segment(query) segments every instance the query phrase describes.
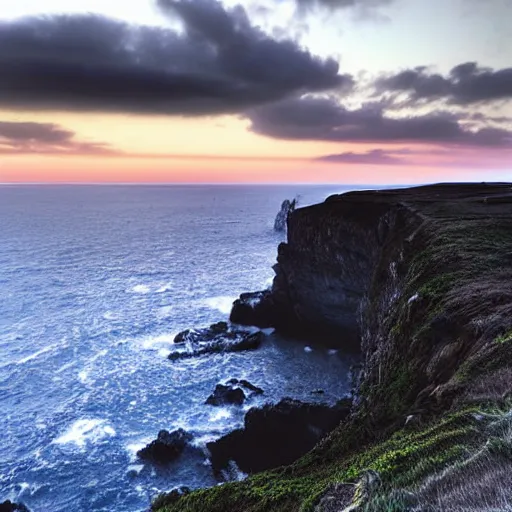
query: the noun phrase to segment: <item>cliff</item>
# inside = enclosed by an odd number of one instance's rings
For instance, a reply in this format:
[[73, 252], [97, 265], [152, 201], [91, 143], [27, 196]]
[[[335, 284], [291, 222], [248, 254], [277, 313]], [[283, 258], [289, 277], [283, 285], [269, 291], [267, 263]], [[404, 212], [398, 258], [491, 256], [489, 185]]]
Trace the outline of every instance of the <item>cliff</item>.
[[175, 502], [173, 496], [162, 496], [153, 504], [156, 511], [308, 511], [323, 512], [347, 510], [499, 510], [512, 508], [512, 261], [512, 185], [503, 184], [448, 184], [397, 190], [351, 193], [330, 197], [322, 204], [296, 210], [288, 219], [288, 243], [280, 245], [272, 290], [263, 297], [264, 318], [258, 313], [258, 323], [272, 325], [285, 332], [300, 333], [348, 350], [361, 350], [363, 361], [355, 406], [349, 418], [305, 456], [289, 466], [255, 475], [247, 480], [189, 494]]

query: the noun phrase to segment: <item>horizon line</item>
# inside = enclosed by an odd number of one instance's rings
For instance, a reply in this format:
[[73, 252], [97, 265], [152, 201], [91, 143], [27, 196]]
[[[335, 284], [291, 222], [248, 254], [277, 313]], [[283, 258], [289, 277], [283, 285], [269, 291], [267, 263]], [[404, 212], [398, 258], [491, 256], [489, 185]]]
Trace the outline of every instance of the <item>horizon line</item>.
[[295, 185], [302, 186], [345, 186], [361, 188], [362, 187], [397, 187], [418, 186], [434, 184], [465, 184], [469, 183], [492, 184], [508, 184], [512, 185], [512, 181], [467, 179], [459, 181], [434, 181], [399, 183], [366, 183], [360, 184], [345, 182], [323, 182], [319, 183], [305, 182], [72, 182], [54, 182], [50, 181], [38, 182], [0, 182], [0, 187], [17, 186], [177, 186], [175, 187], [184, 186], [291, 186]]
[[355, 187], [378, 186], [404, 186], [428, 184], [432, 182], [413, 183], [391, 184], [366, 183], [362, 184], [335, 182], [324, 182], [320, 183], [304, 182], [209, 182], [55, 182], [48, 181], [44, 182], [0, 182], [0, 186], [90, 186], [206, 186], [288, 186], [292, 185], [311, 186], [351, 186]]

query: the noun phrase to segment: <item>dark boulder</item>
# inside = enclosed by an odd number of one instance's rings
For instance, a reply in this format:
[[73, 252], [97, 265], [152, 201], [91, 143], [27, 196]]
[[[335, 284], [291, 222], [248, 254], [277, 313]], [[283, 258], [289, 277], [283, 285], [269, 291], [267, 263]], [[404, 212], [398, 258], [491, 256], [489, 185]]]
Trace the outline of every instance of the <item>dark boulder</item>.
[[264, 393], [263, 389], [254, 385], [248, 381], [244, 379], [240, 379], [242, 380], [237, 381], [237, 384], [247, 389], [256, 395], [259, 395]]
[[207, 444], [211, 457], [212, 468], [216, 474], [227, 468], [230, 460], [235, 461], [240, 470], [247, 473], [253, 473], [292, 463], [313, 448], [319, 440], [332, 430], [349, 415], [351, 407], [351, 399], [342, 399], [334, 406], [323, 404], [310, 404], [286, 398], [274, 406], [270, 404], [249, 410], [245, 417], [244, 428], [235, 430], [216, 441]]
[[204, 343], [214, 341], [219, 337], [230, 338], [234, 338], [235, 331], [231, 330], [226, 322], [220, 322], [213, 324], [206, 328], [196, 330], [194, 329], [188, 329], [177, 334], [174, 339], [174, 344], [191, 343], [191, 344], [198, 343]]
[[226, 333], [229, 329], [228, 323], [226, 322], [221, 321], [211, 325], [209, 328], [212, 334], [216, 334], [214, 335]]
[[230, 385], [217, 384], [217, 385], [213, 393], [208, 398], [205, 404], [217, 406], [222, 405], [242, 405], [246, 398], [245, 394], [241, 388], [229, 386]]
[[142, 459], [158, 464], [163, 465], [171, 462], [179, 457], [187, 445], [194, 438], [191, 434], [182, 429], [179, 429], [172, 432], [166, 430], [162, 430], [158, 433], [158, 437], [144, 448], [137, 452], [137, 456]]
[[260, 332], [252, 333], [239, 329], [232, 328], [225, 322], [219, 322], [207, 328], [195, 330], [186, 330], [178, 334], [174, 340], [175, 347], [168, 357], [171, 360], [175, 360], [203, 355], [203, 354], [225, 352], [233, 352], [257, 349], [260, 345], [264, 335]]
[[276, 314], [271, 290], [263, 290], [265, 291], [252, 292], [241, 294], [239, 298], [234, 303], [230, 315], [230, 321], [234, 324], [255, 326], [263, 328], [273, 327], [275, 323], [274, 319]]
[[[239, 380], [239, 379], [234, 378], [229, 380], [226, 384], [218, 384], [213, 392], [206, 401], [206, 404], [217, 406], [220, 405], [242, 405], [246, 398], [251, 398], [254, 396], [264, 394], [264, 390], [256, 386], [244, 379]], [[247, 391], [248, 397], [246, 394]]]
[[20, 503], [14, 503], [9, 500], [7, 500], [2, 503], [0, 503], [0, 512], [29, 512], [29, 510], [24, 504]]

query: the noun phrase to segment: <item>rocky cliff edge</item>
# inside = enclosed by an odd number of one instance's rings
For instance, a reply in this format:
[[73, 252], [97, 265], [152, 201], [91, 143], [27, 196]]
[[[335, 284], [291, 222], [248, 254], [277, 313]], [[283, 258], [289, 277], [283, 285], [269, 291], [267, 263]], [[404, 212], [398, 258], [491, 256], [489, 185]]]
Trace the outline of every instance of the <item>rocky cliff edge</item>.
[[353, 192], [328, 198], [324, 203], [295, 211], [288, 219], [288, 242], [280, 245], [272, 290], [264, 295], [254, 323], [246, 307], [246, 323], [269, 324], [284, 332], [306, 335], [349, 351], [361, 351], [364, 363], [359, 377], [356, 404], [348, 419], [304, 457], [289, 466], [255, 475], [246, 480], [192, 493], [178, 499], [166, 494], [154, 501], [153, 510], [186, 512], [349, 511], [511, 510], [512, 506], [512, 192], [511, 184], [446, 184], [395, 190]]

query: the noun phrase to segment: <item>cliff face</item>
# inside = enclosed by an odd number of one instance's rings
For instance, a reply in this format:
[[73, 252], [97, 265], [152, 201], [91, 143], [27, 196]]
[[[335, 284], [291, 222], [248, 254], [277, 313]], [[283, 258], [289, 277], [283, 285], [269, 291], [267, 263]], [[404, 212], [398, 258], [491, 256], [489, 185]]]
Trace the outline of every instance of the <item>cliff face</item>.
[[[325, 203], [295, 211], [288, 220], [288, 243], [279, 246], [276, 276], [265, 307], [273, 309], [270, 322], [283, 331], [312, 335], [342, 347], [361, 349], [364, 361], [355, 409], [351, 417], [311, 452], [288, 468], [254, 476], [245, 481], [190, 495], [171, 510], [238, 511], [340, 510], [352, 503], [359, 510], [441, 510], [453, 505], [453, 511], [511, 507], [512, 425], [512, 191], [511, 185], [461, 185], [457, 184], [374, 192], [355, 192], [329, 198]], [[469, 479], [477, 481], [472, 491], [463, 484]], [[360, 481], [357, 495], [347, 483]]]
[[400, 408], [413, 415], [429, 408], [444, 407], [442, 401], [461, 391], [461, 379], [451, 380], [466, 358], [476, 359], [487, 343], [512, 328], [512, 187], [508, 185], [464, 185], [458, 184], [373, 192], [355, 192], [329, 198], [325, 203], [296, 211], [289, 217], [288, 242], [279, 247], [272, 298], [279, 315], [274, 322], [277, 328], [332, 338], [342, 348], [360, 347], [364, 356], [363, 383], [360, 395], [363, 410], [380, 423], [392, 422]]
[[275, 327], [289, 333], [322, 338], [339, 346], [352, 347], [358, 343], [360, 305], [370, 286], [372, 270], [375, 266], [381, 247], [384, 227], [379, 220], [386, 214], [386, 205], [371, 203], [366, 206], [342, 199], [311, 207], [298, 210], [288, 218], [288, 242], [279, 245], [277, 263], [274, 268], [276, 274], [272, 289], [272, 297], [277, 314], [274, 323]]

